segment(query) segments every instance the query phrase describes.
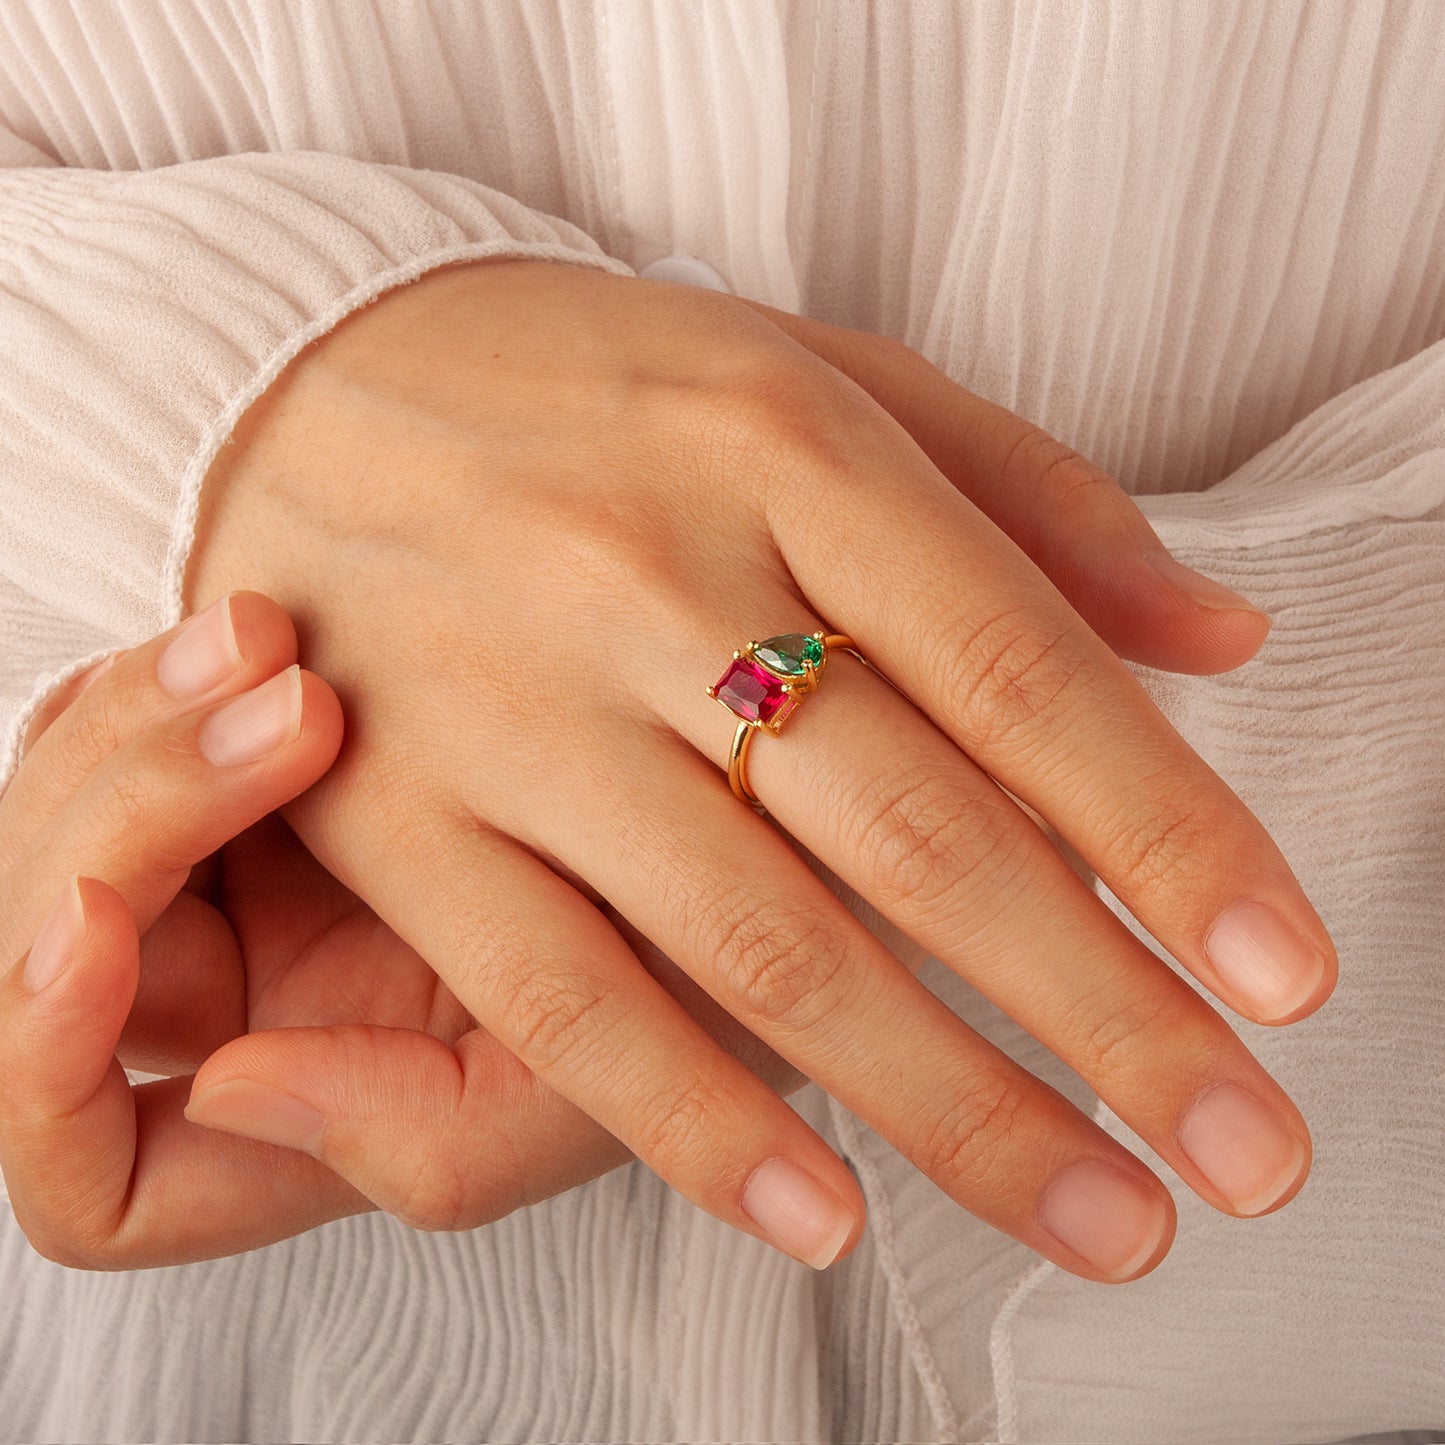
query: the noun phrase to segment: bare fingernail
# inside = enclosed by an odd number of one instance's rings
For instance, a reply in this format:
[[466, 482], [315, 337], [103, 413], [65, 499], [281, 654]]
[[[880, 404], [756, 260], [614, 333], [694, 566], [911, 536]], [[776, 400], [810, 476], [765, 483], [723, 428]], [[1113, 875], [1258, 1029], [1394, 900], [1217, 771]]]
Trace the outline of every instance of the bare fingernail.
[[1166, 551], [1144, 553], [1144, 560], [1159, 573], [1170, 586], [1181, 592], [1193, 602], [1214, 610], [1246, 610], [1268, 619], [1269, 614], [1219, 582], [1184, 565]]
[[1101, 1161], [1091, 1160], [1066, 1167], [1050, 1181], [1038, 1205], [1037, 1218], [1043, 1229], [1116, 1281], [1130, 1278], [1156, 1252], [1169, 1224], [1168, 1210], [1158, 1195], [1115, 1167]]
[[39, 929], [26, 960], [22, 977], [23, 986], [32, 993], [38, 993], [59, 977], [73, 957], [85, 933], [84, 910], [76, 876], [72, 876]]
[[1295, 1184], [1305, 1163], [1307, 1148], [1275, 1113], [1249, 1092], [1237, 1085], [1226, 1081], [1212, 1087], [1199, 1097], [1178, 1129], [1179, 1147], [1241, 1215], [1249, 1216], [1264, 1212]]
[[784, 1252], [820, 1270], [832, 1265], [854, 1229], [854, 1216], [834, 1194], [793, 1162], [776, 1157], [755, 1168], [746, 1185], [740, 1202], [743, 1210]]
[[192, 1095], [184, 1111], [186, 1119], [207, 1127], [298, 1150], [314, 1156], [318, 1154], [326, 1125], [325, 1117], [311, 1105], [291, 1095], [249, 1079], [236, 1077]]
[[1264, 903], [1248, 900], [1235, 903], [1224, 911], [1206, 933], [1203, 945], [1205, 956], [1224, 982], [1264, 1020], [1283, 1018], [1301, 1006], [1316, 993], [1326, 968], [1325, 957]]
[[221, 683], [239, 667], [243, 660], [236, 642], [230, 611], [230, 600], [228, 596], [219, 599], [187, 621], [164, 650], [157, 663], [157, 677], [162, 687], [175, 698], [184, 699], [199, 697]]
[[293, 665], [275, 677], [226, 704], [205, 720], [198, 734], [198, 749], [212, 763], [219, 766], [233, 766], [258, 760], [298, 736], [300, 730], [302, 697], [299, 665]]

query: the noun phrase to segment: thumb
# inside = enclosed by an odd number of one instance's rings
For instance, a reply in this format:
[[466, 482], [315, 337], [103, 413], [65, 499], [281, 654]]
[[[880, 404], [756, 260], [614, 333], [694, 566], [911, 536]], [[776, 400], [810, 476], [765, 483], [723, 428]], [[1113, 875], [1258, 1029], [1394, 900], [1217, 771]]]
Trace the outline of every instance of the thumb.
[[308, 1154], [323, 1163], [378, 1207], [417, 1229], [471, 1229], [603, 1174], [632, 1157], [616, 1139], [541, 1082], [503, 1046], [479, 1028], [462, 1036], [453, 1047], [422, 1031], [352, 1023], [271, 1029], [223, 1045], [197, 1072], [185, 1113], [190, 1122]]
[[836, 326], [746, 301], [791, 337], [859, 385], [902, 426], [937, 468], [1029, 556], [1096, 632], [1123, 658], [1164, 670], [1196, 674], [1220, 673], [1238, 667], [1256, 653], [1270, 629], [1269, 617], [1237, 593], [1174, 560], [1136, 504], [1109, 475], [1021, 417], [964, 389], [908, 346], [889, 337]]

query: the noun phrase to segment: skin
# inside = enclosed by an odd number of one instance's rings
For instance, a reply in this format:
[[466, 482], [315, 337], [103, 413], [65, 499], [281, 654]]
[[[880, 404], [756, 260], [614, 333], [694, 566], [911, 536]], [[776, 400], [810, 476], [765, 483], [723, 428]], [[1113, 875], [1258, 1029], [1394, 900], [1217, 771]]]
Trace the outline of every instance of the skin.
[[[232, 809], [164, 850], [164, 885], [146, 875], [136, 830], [105, 840], [107, 788], [138, 799], [163, 793], [185, 730], [143, 748], [176, 707], [145, 706], [146, 653], [102, 722], [86, 719], [118, 679], [107, 675], [45, 729], [0, 805], [10, 957], [18, 957], [68, 872], [94, 856], [86, 955], [113, 1005], [90, 1043], [108, 1056], [128, 1026], [138, 1048], [192, 1067], [191, 1117], [239, 1079], [287, 1090], [321, 1111], [313, 1157], [217, 1132], [245, 1128], [234, 1107], [207, 1132], [186, 1123], [184, 1077], [136, 1091], [140, 1122], [127, 1135], [115, 1064], [100, 1090], [118, 1138], [93, 1233], [55, 1222], [56, 1116], [7, 1094], [2, 1160], [38, 1244], [83, 1263], [157, 1262], [226, 1253], [374, 1204], [422, 1227], [466, 1227], [589, 1177], [632, 1152], [690, 1199], [745, 1231], [776, 1241], [745, 1210], [748, 1182], [769, 1159], [806, 1171], [861, 1230], [862, 1196], [846, 1167], [769, 1086], [812, 1077], [909, 1157], [961, 1206], [1087, 1278], [1114, 1280], [1042, 1227], [1039, 1201], [1081, 1161], [1106, 1161], [1153, 1198], [1164, 1222], [1150, 1271], [1167, 1252], [1175, 1223], [1172, 1199], [1141, 1162], [1065, 1101], [961, 1023], [816, 878], [783, 833], [1030, 1029], [1214, 1206], [1235, 1213], [1176, 1140], [1188, 1106], [1227, 1079], [1261, 1099], [1305, 1148], [1305, 1167], [1271, 1207], [1287, 1202], [1308, 1173], [1308, 1129], [1225, 1020], [1139, 943], [1083, 884], [1063, 854], [1072, 850], [1168, 950], [1226, 1003], [1259, 1022], [1292, 1022], [1316, 1009], [1334, 987], [1338, 961], [1321, 923], [1270, 838], [1223, 782], [1175, 734], [1119, 658], [1199, 673], [1236, 667], [1261, 643], [1268, 620], [1242, 602], [1202, 605], [1143, 559], [1160, 548], [1143, 517], [1107, 477], [1040, 431], [969, 394], [898, 343], [773, 312], [770, 307], [541, 261], [498, 261], [442, 269], [382, 297], [300, 356], [243, 420], [208, 481], [187, 599], [197, 610], [241, 587], [273, 596], [295, 620], [310, 676], [312, 746], [236, 787]], [[732, 722], [706, 694], [734, 646], [776, 631], [848, 631], [894, 687], [843, 657], [780, 736], [752, 748], [751, 780], [775, 824], [742, 807], [722, 771]], [[1313, 989], [1284, 1018], [1261, 1019], [1228, 991], [1202, 951], [1209, 924], [1240, 899], [1269, 902], [1320, 953]], [[23, 1038], [55, 1040], [60, 1025], [12, 1021], [43, 1006], [12, 993], [7, 1065], [68, 1118], [90, 1075], [38, 1083]], [[223, 847], [219, 908], [176, 922], [186, 868]], [[216, 960], [186, 991], [175, 930], [210, 930]], [[165, 998], [210, 998], [211, 1031], [183, 1047]], [[168, 1199], [233, 1201], [177, 1239]], [[133, 934], [151, 943], [163, 986], [143, 987]]]
[[[229, 600], [242, 661], [234, 674], [187, 705], [156, 685], [156, 662], [175, 632], [117, 656], [104, 673], [61, 692], [32, 727], [22, 768], [0, 803], [0, 885], [7, 946], [71, 887], [65, 871], [78, 866], [86, 929], [65, 971], [39, 994], [25, 986], [23, 963], [0, 980], [0, 1155], [16, 1218], [41, 1254], [76, 1268], [145, 1268], [241, 1252], [353, 1213], [384, 1206], [420, 1228], [469, 1228], [590, 1179], [630, 1157], [624, 1148], [484, 1033], [419, 957], [306, 852], [274, 809], [314, 782], [334, 759], [342, 737], [341, 707], [324, 681], [305, 672], [299, 734], [273, 755], [244, 767], [213, 767], [195, 748], [205, 718], [294, 662], [297, 642], [289, 617], [267, 598], [242, 592]], [[369, 1192], [308, 1155], [190, 1124], [183, 1116], [193, 1070], [218, 1046], [250, 1034], [264, 1040], [267, 1058], [284, 1067], [289, 1058], [335, 1106], [326, 1154]], [[728, 1019], [718, 1036], [781, 1085], [785, 1069]], [[433, 1104], [443, 1094], [463, 1101], [439, 1132]], [[122, 1066], [176, 1077], [130, 1087]], [[433, 1166], [437, 1149], [452, 1153], [456, 1168], [445, 1177]]]

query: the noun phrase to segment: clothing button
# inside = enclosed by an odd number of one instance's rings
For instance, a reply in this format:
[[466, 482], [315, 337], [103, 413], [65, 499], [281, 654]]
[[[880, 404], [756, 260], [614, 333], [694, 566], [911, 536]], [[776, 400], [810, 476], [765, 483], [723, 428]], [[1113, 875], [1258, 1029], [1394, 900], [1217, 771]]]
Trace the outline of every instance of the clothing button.
[[692, 285], [731, 294], [731, 288], [719, 273], [707, 263], [694, 257], [681, 254], [674, 254], [653, 262], [637, 273], [641, 279]]

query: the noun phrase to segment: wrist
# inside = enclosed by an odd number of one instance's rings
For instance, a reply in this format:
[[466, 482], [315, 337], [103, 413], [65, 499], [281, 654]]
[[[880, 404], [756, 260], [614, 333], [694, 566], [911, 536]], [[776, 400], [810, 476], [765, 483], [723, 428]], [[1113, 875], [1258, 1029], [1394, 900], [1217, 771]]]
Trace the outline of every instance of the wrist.
[[[242, 417], [206, 473], [182, 596], [189, 612], [227, 592], [243, 586], [289, 597], [287, 580], [307, 578], [346, 539], [392, 540], [427, 529], [438, 508], [426, 506], [425, 490], [457, 469], [436, 463], [453, 460], [477, 477], [473, 431], [449, 421], [458, 408], [426, 404], [465, 382], [467, 360], [457, 354], [466, 332], [458, 329], [458, 314], [476, 295], [483, 276], [508, 271], [508, 288], [519, 271], [555, 270], [558, 262], [503, 256], [440, 266], [353, 312], [301, 352]], [[428, 476], [408, 474], [410, 459], [425, 450]], [[496, 309], [496, 296], [481, 304]]]

